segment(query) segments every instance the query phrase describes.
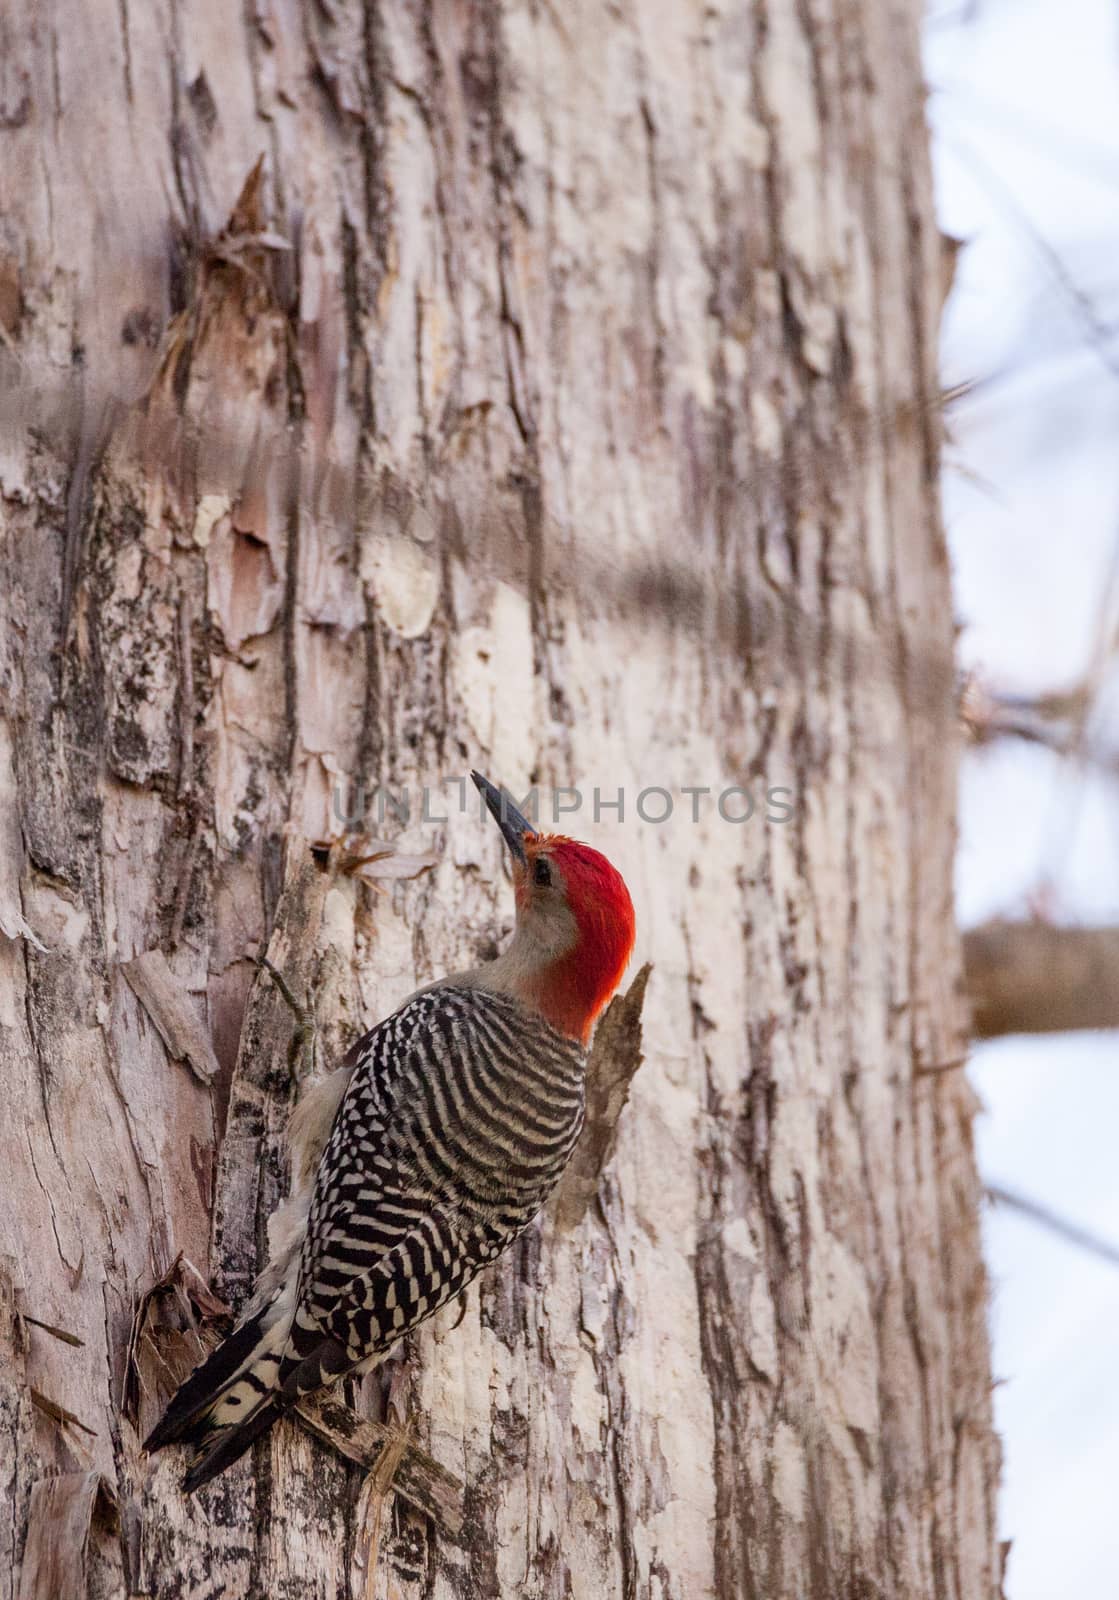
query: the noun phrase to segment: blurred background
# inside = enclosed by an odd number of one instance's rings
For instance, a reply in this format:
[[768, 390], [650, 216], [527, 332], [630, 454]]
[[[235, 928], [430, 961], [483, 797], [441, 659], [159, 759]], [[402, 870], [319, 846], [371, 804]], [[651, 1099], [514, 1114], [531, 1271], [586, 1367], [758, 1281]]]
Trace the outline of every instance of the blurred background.
[[[970, 386], [949, 405], [944, 510], [954, 567], [961, 662], [971, 675], [977, 739], [962, 768], [957, 897], [964, 928], [997, 916], [1038, 916], [1060, 925], [1119, 923], [1119, 629], [1119, 11], [1111, 0], [934, 0], [926, 14], [925, 47], [941, 229], [960, 243], [943, 329], [942, 371], [945, 387]], [[1007, 1600], [1110, 1597], [1119, 1593], [1119, 1387], [1114, 1380], [1119, 1313], [1119, 1266], [1006, 1204], [992, 1204], [984, 1222], [992, 1288], [996, 1414], [1005, 1448], [1001, 1527], [1011, 1544], [1006, 1583]], [[1006, 1038], [976, 1047], [968, 1072], [986, 1108], [976, 1127], [986, 1184], [1022, 1196], [1106, 1243], [1119, 1244], [1119, 1039], [1111, 1032]]]

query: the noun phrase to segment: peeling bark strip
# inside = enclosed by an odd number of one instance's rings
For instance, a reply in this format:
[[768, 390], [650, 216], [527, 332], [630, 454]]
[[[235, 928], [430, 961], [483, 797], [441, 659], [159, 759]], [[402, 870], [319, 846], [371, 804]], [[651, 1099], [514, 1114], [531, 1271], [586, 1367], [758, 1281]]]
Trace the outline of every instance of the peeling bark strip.
[[[884, 0], [631, 8], [446, 0], [229, 5], [50, 0], [1, 52], [14, 111], [3, 131], [0, 326], [0, 1030], [7, 1201], [0, 1218], [0, 1560], [15, 1600], [60, 1580], [66, 1599], [431, 1600], [685, 1599], [994, 1600], [1001, 1570], [971, 1098], [959, 1072], [967, 1031], [950, 897], [956, 718], [948, 572], [937, 509], [936, 325], [942, 264], [929, 183], [915, 6]], [[522, 794], [530, 785], [683, 795], [665, 825], [586, 806], [566, 826], [606, 850], [634, 889], [642, 959], [656, 963], [604, 1021], [594, 1057], [587, 1143], [553, 1213], [410, 1344], [387, 1411], [380, 1374], [323, 1407], [329, 1447], [291, 1420], [191, 1504], [179, 1492], [180, 1461], [140, 1452], [158, 1398], [248, 1292], [286, 1176], [283, 1131], [310, 1063], [306, 1040], [258, 959], [263, 952], [317, 1021], [320, 1072], [418, 984], [469, 966], [506, 934], [511, 911], [493, 833], [465, 818], [339, 820], [333, 791], [432, 792], [476, 763]], [[686, 796], [783, 785], [796, 799], [788, 824], [730, 823]]]
[[100, 1518], [107, 1531], [114, 1532], [119, 1523], [114, 1497], [97, 1471], [45, 1477], [32, 1485], [27, 1536], [20, 1571], [18, 1600], [56, 1600], [87, 1595], [90, 1584], [90, 1543], [95, 1518]]
[[123, 965], [121, 971], [154, 1024], [172, 1059], [186, 1063], [203, 1084], [210, 1084], [220, 1069], [212, 1044], [196, 1012], [182, 991], [161, 951], [150, 950]]
[[1021, 923], [995, 921], [966, 932], [963, 941], [967, 990], [972, 1009], [974, 1036], [982, 1039], [1017, 1033], [1042, 1033], [1119, 1027], [1119, 929], [1113, 927], [1061, 928], [1039, 922]]
[[229, 1307], [211, 1293], [197, 1269], [180, 1254], [158, 1281], [142, 1295], [137, 1306], [128, 1343], [120, 1412], [134, 1424], [139, 1438], [146, 1437], [160, 1415], [168, 1397], [214, 1343], [214, 1334], [228, 1330], [231, 1321]]

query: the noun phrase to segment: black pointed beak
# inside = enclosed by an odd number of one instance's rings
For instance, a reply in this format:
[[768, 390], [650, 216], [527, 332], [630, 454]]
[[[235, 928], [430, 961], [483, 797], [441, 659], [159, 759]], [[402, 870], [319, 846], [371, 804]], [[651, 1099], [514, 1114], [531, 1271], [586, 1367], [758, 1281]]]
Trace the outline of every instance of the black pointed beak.
[[495, 786], [475, 770], [470, 774], [474, 783], [482, 795], [491, 814], [497, 823], [508, 847], [515, 860], [523, 865], [526, 861], [524, 838], [535, 836], [536, 830], [520, 811], [506, 791]]

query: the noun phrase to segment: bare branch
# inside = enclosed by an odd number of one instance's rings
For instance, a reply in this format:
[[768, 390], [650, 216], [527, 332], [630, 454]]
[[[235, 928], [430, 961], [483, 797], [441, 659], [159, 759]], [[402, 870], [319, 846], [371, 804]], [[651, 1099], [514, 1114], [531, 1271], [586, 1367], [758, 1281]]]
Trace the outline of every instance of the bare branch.
[[1009, 739], [1038, 745], [1065, 759], [1075, 757], [1082, 765], [1113, 774], [1119, 771], [1119, 754], [1101, 741], [1085, 739], [1085, 729], [1099, 690], [1100, 671], [1095, 682], [1089, 676], [1067, 690], [1025, 696], [993, 691], [973, 675], [965, 681], [961, 695], [961, 720], [972, 745], [984, 747]]
[[965, 933], [963, 942], [966, 983], [972, 1009], [974, 1036], [981, 1039], [1011, 1034], [1059, 1032], [1119, 1027], [1119, 927], [1059, 928], [1040, 922], [994, 921]]
[[1119, 1247], [1099, 1238], [1078, 1226], [1059, 1217], [1045, 1207], [1029, 1198], [995, 1185], [987, 1185], [985, 1193], [993, 1203], [1015, 1210], [1046, 1228], [1068, 1242], [1115, 1265], [1119, 1265]]

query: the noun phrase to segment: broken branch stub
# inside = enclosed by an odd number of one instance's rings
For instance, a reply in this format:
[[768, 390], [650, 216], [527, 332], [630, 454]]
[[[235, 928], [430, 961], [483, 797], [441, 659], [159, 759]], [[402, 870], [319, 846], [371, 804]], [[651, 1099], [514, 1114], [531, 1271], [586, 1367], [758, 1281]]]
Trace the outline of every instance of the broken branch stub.
[[586, 1119], [579, 1142], [550, 1207], [558, 1231], [569, 1232], [577, 1227], [595, 1199], [603, 1173], [616, 1148], [618, 1124], [633, 1079], [643, 1059], [642, 1046], [642, 1008], [652, 964], [644, 963], [626, 992], [613, 998], [596, 1031], [586, 1071]]

